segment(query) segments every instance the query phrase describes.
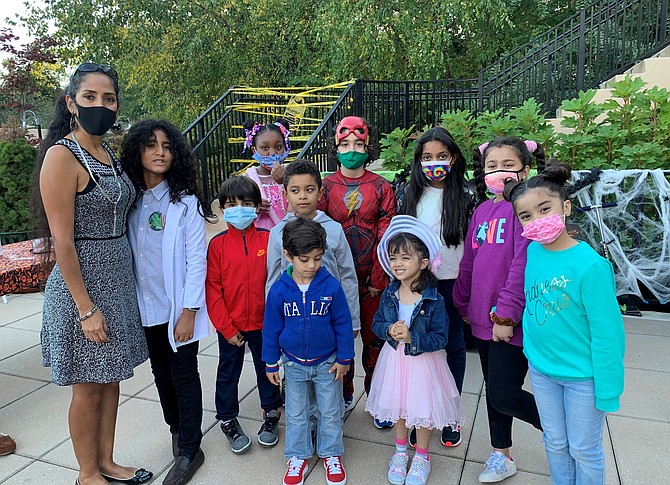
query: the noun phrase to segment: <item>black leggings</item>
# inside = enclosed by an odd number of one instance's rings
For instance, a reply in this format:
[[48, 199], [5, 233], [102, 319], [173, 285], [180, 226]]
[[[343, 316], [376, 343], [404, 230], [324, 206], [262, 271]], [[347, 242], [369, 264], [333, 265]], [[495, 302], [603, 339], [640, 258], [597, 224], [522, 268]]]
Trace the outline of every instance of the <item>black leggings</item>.
[[532, 425], [539, 430], [542, 430], [539, 416], [534, 397], [532, 394], [522, 389], [523, 383], [528, 370], [528, 363], [522, 347], [502, 342], [497, 342], [475, 338], [486, 386], [486, 399], [491, 445], [498, 449], [505, 449], [512, 446], [512, 423], [514, 416]]

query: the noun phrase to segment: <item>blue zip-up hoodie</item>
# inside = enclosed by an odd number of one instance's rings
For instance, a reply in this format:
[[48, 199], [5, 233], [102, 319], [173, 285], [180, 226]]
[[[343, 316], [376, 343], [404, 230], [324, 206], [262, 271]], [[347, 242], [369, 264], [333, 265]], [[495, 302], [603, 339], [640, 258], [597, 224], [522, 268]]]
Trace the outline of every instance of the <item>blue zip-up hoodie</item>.
[[291, 266], [271, 288], [267, 296], [263, 327], [263, 343], [262, 356], [267, 372], [277, 372], [279, 359], [282, 352], [291, 360], [302, 365], [315, 365], [324, 361], [335, 352], [338, 364], [349, 365], [354, 356], [354, 340], [351, 316], [345, 295], [340, 283], [323, 267], [316, 273], [306, 292], [302, 292], [291, 276]]
[[[418, 355], [425, 352], [431, 352], [444, 349], [448, 341], [448, 333], [449, 321], [446, 311], [443, 297], [437, 291], [433, 286], [427, 288], [422, 292], [421, 297], [412, 314], [409, 329], [412, 343], [405, 345], [404, 351], [406, 355]], [[386, 340], [396, 350], [398, 342], [388, 335], [388, 328], [398, 321], [399, 301], [397, 295], [400, 282], [395, 280], [384, 291], [381, 298], [379, 307], [373, 319], [372, 329], [378, 337]]]

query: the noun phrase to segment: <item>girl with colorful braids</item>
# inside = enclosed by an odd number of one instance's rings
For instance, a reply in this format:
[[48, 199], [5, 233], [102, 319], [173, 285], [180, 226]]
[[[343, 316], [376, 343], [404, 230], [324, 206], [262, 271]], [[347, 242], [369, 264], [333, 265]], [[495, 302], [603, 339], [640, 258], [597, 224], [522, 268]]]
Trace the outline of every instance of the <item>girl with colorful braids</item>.
[[[362, 362], [365, 373], [364, 388], [369, 393], [374, 368], [384, 341], [376, 336], [372, 330], [372, 321], [379, 305], [381, 293], [388, 283], [388, 279], [377, 258], [377, 245], [390, 223], [391, 218], [396, 214], [395, 197], [390, 183], [381, 176], [366, 169], [367, 165], [378, 157], [378, 143], [371, 127], [362, 117], [348, 116], [338, 123], [329, 142], [329, 162], [333, 165], [339, 165], [339, 169], [323, 180], [324, 193], [317, 208], [341, 224], [354, 259], [359, 287], [359, 294], [361, 325], [361, 335], [363, 342]], [[354, 366], [353, 362], [344, 380], [344, 391], [345, 411], [353, 407], [354, 389], [353, 384]], [[373, 421], [377, 428], [391, 427], [392, 423]]]
[[244, 122], [245, 141], [243, 153], [250, 147], [253, 153], [252, 158], [259, 163], [258, 167], [251, 167], [246, 170], [244, 175], [250, 178], [258, 185], [262, 195], [262, 202], [258, 209], [258, 218], [255, 222], [256, 227], [269, 230], [282, 220], [287, 212], [287, 202], [284, 195], [283, 182], [285, 168], [282, 164], [290, 152], [290, 134], [288, 121], [280, 118], [272, 123], [262, 124], [250, 119]]
[[527, 177], [534, 157], [539, 168], [543, 169], [545, 156], [542, 146], [533, 141], [512, 137], [503, 137], [481, 145], [473, 153], [476, 190], [481, 198], [487, 198], [487, 191], [494, 196], [480, 204], [473, 214], [465, 241], [463, 254], [453, 292], [453, 302], [460, 315], [470, 324], [479, 355], [486, 388], [486, 402], [492, 452], [479, 478], [480, 482], [498, 482], [516, 473], [516, 465], [509, 454], [512, 443], [512, 422], [514, 417], [541, 429], [538, 413], [533, 395], [522, 389], [528, 366], [522, 347], [523, 334], [519, 325], [524, 309], [523, 275], [526, 262], [526, 251], [529, 241], [521, 235], [522, 228], [514, 213], [512, 205], [503, 199], [504, 182], [508, 180], [521, 181]]

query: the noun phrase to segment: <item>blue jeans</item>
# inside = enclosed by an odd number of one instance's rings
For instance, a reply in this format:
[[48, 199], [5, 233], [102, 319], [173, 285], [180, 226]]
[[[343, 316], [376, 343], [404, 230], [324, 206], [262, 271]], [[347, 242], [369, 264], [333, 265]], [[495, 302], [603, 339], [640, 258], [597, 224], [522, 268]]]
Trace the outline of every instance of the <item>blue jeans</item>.
[[328, 373], [336, 359], [334, 355], [325, 361], [313, 366], [301, 365], [282, 355], [286, 384], [285, 407], [286, 426], [285, 453], [286, 458], [295, 457], [305, 460], [313, 456], [314, 450], [310, 422], [310, 393], [313, 392], [316, 398], [317, 424], [317, 455], [322, 458], [342, 455], [344, 451], [343, 440], [343, 413], [342, 380], [334, 381], [335, 374]]
[[551, 378], [529, 366], [531, 381], [543, 429], [545, 448], [550, 468], [551, 479], [554, 485], [605, 485], [605, 460], [603, 448], [603, 430], [605, 413], [595, 408], [594, 380], [578, 381], [568, 381]]

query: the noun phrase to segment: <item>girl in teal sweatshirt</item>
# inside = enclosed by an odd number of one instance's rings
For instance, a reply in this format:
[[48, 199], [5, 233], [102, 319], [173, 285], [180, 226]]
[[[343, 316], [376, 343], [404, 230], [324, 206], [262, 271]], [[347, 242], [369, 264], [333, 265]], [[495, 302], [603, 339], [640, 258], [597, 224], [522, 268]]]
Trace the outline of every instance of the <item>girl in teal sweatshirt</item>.
[[505, 198], [511, 202], [524, 230], [522, 234], [533, 241], [528, 247], [524, 286], [526, 305], [523, 317], [524, 351], [529, 362], [531, 381], [544, 433], [544, 440], [552, 481], [556, 484], [605, 484], [605, 464], [603, 448], [603, 428], [605, 413], [619, 410], [619, 398], [623, 391], [625, 337], [622, 319], [617, 300], [612, 266], [586, 243], [573, 240], [565, 229], [565, 219], [572, 211], [564, 185], [570, 176], [570, 167], [551, 160], [539, 175], [521, 183], [509, 182], [505, 188]]

